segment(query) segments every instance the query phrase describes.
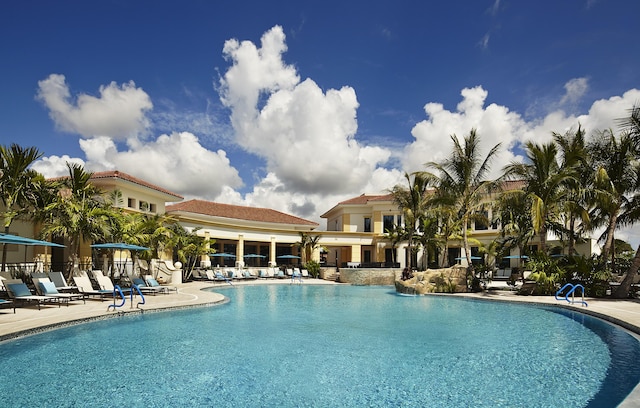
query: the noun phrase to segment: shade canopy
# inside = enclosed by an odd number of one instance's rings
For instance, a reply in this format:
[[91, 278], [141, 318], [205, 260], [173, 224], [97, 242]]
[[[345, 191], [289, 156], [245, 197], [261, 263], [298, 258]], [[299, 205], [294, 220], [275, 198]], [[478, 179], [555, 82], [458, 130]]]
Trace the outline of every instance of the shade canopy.
[[245, 253], [244, 258], [266, 258], [266, 256], [258, 254], [246, 254]]
[[209, 254], [209, 256], [214, 257], [223, 257], [234, 258], [237, 256], [232, 254], [226, 253], [211, 253], [213, 254]]
[[149, 248], [141, 246], [131, 244], [123, 243], [103, 243], [101, 244], [94, 244], [90, 246], [93, 248], [111, 249], [128, 250], [134, 250], [138, 251], [148, 250]]
[[511, 255], [503, 257], [505, 259], [528, 259], [528, 256], [524, 255]]
[[280, 255], [282, 256], [277, 256], [277, 258], [282, 259], [300, 259], [300, 257], [299, 256], [291, 255]]
[[23, 237], [15, 235], [7, 234], [0, 234], [0, 244], [6, 244], [29, 245], [33, 246], [40, 245], [38, 246], [61, 247], [66, 247], [63, 245], [46, 241]]
[[[481, 260], [484, 258], [476, 256], [471, 256], [470, 259], [473, 260]], [[465, 260], [468, 258], [464, 257], [459, 257], [455, 258], [455, 260]]]

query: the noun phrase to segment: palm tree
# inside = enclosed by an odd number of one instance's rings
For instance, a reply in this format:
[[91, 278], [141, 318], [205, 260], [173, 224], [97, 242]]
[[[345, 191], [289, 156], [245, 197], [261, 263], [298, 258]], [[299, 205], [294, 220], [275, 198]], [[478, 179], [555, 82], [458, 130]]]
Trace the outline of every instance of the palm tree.
[[414, 173], [410, 176], [407, 172], [404, 175], [407, 182], [407, 186], [398, 184], [389, 191], [398, 207], [403, 212], [405, 233], [407, 234], [409, 259], [406, 266], [411, 270], [412, 266], [412, 250], [414, 237], [416, 234], [418, 226], [425, 214], [425, 208], [426, 194], [428, 186], [428, 179], [424, 177], [421, 173]]
[[[12, 222], [19, 217], [28, 214], [35, 206], [37, 202], [36, 192], [38, 184], [44, 183], [44, 178], [37, 172], [28, 168], [43, 155], [34, 147], [24, 148], [16, 144], [12, 144], [8, 147], [0, 145], [0, 198], [4, 207], [2, 214], [4, 232], [8, 234]], [[2, 272], [6, 269], [7, 245], [3, 243], [2, 264]]]
[[457, 216], [461, 222], [461, 229], [466, 258], [469, 266], [469, 271], [473, 272], [473, 265], [471, 261], [471, 250], [468, 230], [471, 222], [486, 202], [487, 196], [495, 187], [495, 182], [486, 178], [490, 169], [491, 162], [499, 151], [500, 144], [493, 146], [485, 157], [481, 157], [480, 146], [480, 139], [475, 129], [471, 129], [469, 135], [463, 138], [462, 145], [455, 134], [451, 136], [454, 146], [451, 156], [440, 162], [428, 162], [425, 166], [433, 172], [422, 172], [424, 179], [431, 180], [436, 186], [436, 192], [429, 201], [431, 205], [438, 206], [450, 207]]
[[[635, 157], [633, 166], [637, 166], [638, 157], [640, 156], [640, 105], [634, 105], [631, 110], [628, 117], [620, 120], [620, 125], [623, 130], [623, 135], [627, 135], [633, 140]], [[615, 298], [624, 298], [628, 297], [631, 286], [640, 268], [640, 245], [636, 252], [629, 270], [618, 288], [612, 295]], [[633, 195], [629, 200], [625, 210], [625, 215], [620, 218], [619, 223], [623, 225], [631, 225], [640, 219], [640, 195], [637, 185]]]
[[590, 155], [585, 142], [585, 131], [579, 126], [576, 132], [568, 131], [563, 135], [553, 132], [554, 140], [558, 146], [562, 160], [561, 167], [574, 173], [575, 177], [568, 179], [565, 186], [567, 190], [564, 213], [567, 219], [564, 227], [568, 236], [568, 254], [575, 255], [575, 243], [581, 237], [582, 233], [590, 229], [590, 218], [589, 211], [593, 201], [593, 175], [594, 171]]
[[386, 229], [385, 233], [383, 234], [384, 238], [390, 242], [392, 251], [392, 263], [396, 264], [397, 258], [396, 249], [399, 243], [404, 241], [406, 238], [405, 228], [401, 225], [395, 225], [390, 229]]
[[299, 232], [300, 240], [293, 245], [298, 248], [300, 252], [301, 256], [301, 262], [303, 265], [307, 262], [311, 260], [312, 254], [315, 249], [318, 248], [321, 237], [320, 235], [311, 235], [304, 232]]
[[635, 209], [632, 197], [640, 191], [640, 163], [637, 159], [636, 144], [633, 136], [629, 132], [625, 132], [618, 138], [610, 131], [605, 131], [590, 146], [595, 165], [595, 200], [597, 204], [594, 216], [594, 226], [606, 226], [603, 236], [605, 242], [602, 250], [602, 254], [605, 260], [614, 253], [613, 247], [615, 230], [619, 227], [619, 220], [628, 218]]
[[530, 206], [531, 202], [527, 199], [526, 194], [522, 189], [506, 190], [498, 198], [496, 207], [497, 219], [501, 227], [501, 235], [500, 240], [505, 248], [517, 247], [518, 251], [519, 261], [519, 266], [521, 266], [522, 258], [525, 254], [525, 250], [530, 240], [534, 237], [535, 233], [532, 222]]
[[69, 178], [62, 180], [63, 189], [53, 202], [44, 209], [50, 214], [43, 225], [42, 234], [68, 239], [72, 255], [72, 263], [70, 267], [70, 272], [75, 274], [79, 262], [80, 248], [81, 242], [91, 242], [103, 240], [110, 234], [110, 220], [113, 216], [112, 206], [106, 202], [99, 196], [103, 193], [89, 181], [93, 173], [85, 172], [81, 165], [67, 163]]
[[534, 231], [538, 234], [541, 251], [546, 251], [546, 241], [547, 231], [552, 230], [558, 231], [562, 229], [558, 222], [566, 195], [566, 184], [573, 176], [572, 169], [563, 168], [558, 161], [558, 146], [553, 142], [541, 145], [530, 141], [525, 144], [527, 163], [511, 163], [504, 168], [504, 177], [507, 178], [523, 180], [526, 184], [524, 191], [530, 207], [530, 215]]

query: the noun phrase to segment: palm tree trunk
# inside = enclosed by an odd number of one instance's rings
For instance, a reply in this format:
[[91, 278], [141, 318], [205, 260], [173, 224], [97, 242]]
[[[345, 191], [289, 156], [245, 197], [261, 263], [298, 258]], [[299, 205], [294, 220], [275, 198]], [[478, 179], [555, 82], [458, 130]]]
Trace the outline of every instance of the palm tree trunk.
[[606, 235], [606, 240], [602, 250], [603, 259], [607, 259], [610, 254], [612, 250], [614, 239], [614, 235], [617, 224], [617, 220], [618, 216], [617, 212], [614, 212], [611, 216], [608, 223]]
[[620, 285], [612, 295], [612, 298], [620, 299], [627, 298], [635, 277], [636, 277], [640, 268], [640, 246], [639, 246], [634, 258], [631, 266]]
[[[2, 266], [1, 270], [3, 273], [6, 269], [6, 261], [8, 248], [6, 243], [3, 244], [2, 257]], [[4, 230], [5, 234], [8, 234], [9, 232], [9, 226], [5, 226]]]

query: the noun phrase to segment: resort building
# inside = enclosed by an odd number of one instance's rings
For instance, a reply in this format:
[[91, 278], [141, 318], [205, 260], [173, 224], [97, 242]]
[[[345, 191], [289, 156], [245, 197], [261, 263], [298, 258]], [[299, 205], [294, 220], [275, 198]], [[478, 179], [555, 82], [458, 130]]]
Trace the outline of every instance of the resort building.
[[[342, 267], [404, 267], [407, 263], [409, 254], [407, 241], [395, 243], [390, 240], [387, 231], [391, 231], [397, 226], [402, 226], [404, 222], [402, 213], [390, 194], [384, 195], [362, 195], [340, 202], [320, 217], [327, 219], [326, 232], [322, 232], [321, 245], [327, 249], [327, 262]], [[420, 269], [435, 268], [443, 264], [441, 257], [446, 256], [447, 265], [467, 265], [466, 256], [463, 244], [461, 240], [449, 240], [447, 254], [428, 253], [421, 248], [415, 253], [411, 264]], [[492, 242], [501, 236], [502, 231], [499, 223], [472, 221], [469, 227], [469, 236], [472, 241], [471, 248], [471, 260], [482, 264], [485, 258], [481, 248], [488, 248]], [[508, 252], [502, 253], [496, 261], [497, 265], [507, 268], [519, 266], [521, 254], [515, 248]], [[587, 256], [600, 252], [595, 239], [587, 238], [576, 244], [576, 251], [580, 254]], [[563, 243], [561, 238], [549, 233], [547, 237], [547, 247], [558, 249], [558, 253], [562, 253]], [[483, 211], [484, 219], [493, 220], [493, 209], [487, 196], [487, 204]], [[539, 246], [538, 237], [533, 237], [525, 251], [532, 253], [536, 252]], [[515, 189], [525, 187], [521, 181], [510, 181], [505, 183], [504, 189]]]
[[[296, 263], [302, 255], [296, 244], [301, 241], [301, 234], [320, 237], [311, 257], [325, 267], [401, 268], [408, 264], [408, 245], [406, 241], [392, 242], [387, 232], [404, 223], [404, 216], [391, 195], [362, 195], [340, 202], [320, 216], [326, 220], [326, 230], [318, 231], [318, 223], [270, 209], [224, 204], [200, 200], [183, 201], [183, 196], [120, 171], [94, 172], [90, 181], [106, 193], [118, 191], [121, 199], [113, 204], [127, 211], [172, 216], [185, 228], [211, 241], [210, 250], [218, 256], [203, 257], [200, 266], [264, 267], [277, 264]], [[70, 259], [70, 250], [66, 248], [47, 248], [28, 246], [9, 245], [8, 263], [30, 263], [35, 261], [58, 270]], [[447, 253], [428, 253], [421, 248], [415, 253], [411, 264], [420, 269], [439, 266], [444, 263], [466, 265], [466, 258], [461, 240], [450, 240]], [[500, 225], [489, 222], [471, 222], [470, 229], [472, 259], [483, 260], [482, 247], [488, 247], [501, 233]], [[36, 227], [32, 222], [18, 220], [11, 225], [11, 232], [28, 237], [36, 236]], [[95, 253], [88, 242], [83, 244], [80, 255], [81, 266], [104, 267], [96, 264]], [[577, 252], [588, 256], [599, 251], [594, 239], [587, 239], [577, 245]], [[518, 266], [520, 261], [517, 250], [499, 255], [504, 267]], [[562, 247], [562, 241], [550, 234], [547, 241], [550, 246]], [[484, 211], [487, 221], [492, 219], [492, 208], [489, 201]], [[174, 255], [169, 251], [159, 256], [166, 261], [176, 261]], [[535, 237], [529, 244], [531, 253], [538, 248]], [[522, 188], [521, 182], [509, 182], [508, 188]], [[447, 262], [441, 262], [444, 255]]]

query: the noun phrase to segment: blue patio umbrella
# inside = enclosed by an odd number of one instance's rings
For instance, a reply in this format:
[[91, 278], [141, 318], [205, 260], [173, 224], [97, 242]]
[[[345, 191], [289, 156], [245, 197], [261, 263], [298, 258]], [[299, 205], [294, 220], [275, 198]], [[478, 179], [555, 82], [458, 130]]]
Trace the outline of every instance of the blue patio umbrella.
[[104, 243], [100, 244], [94, 244], [90, 246], [93, 248], [111, 249], [128, 250], [134, 250], [138, 251], [147, 250], [150, 248], [146, 247], [124, 243]]
[[505, 259], [528, 259], [528, 256], [524, 255], [511, 255], [503, 257]]
[[300, 259], [300, 257], [299, 256], [291, 255], [280, 255], [282, 256], [277, 256], [277, 258], [282, 259]]
[[[473, 260], [481, 260], [484, 258], [476, 256], [471, 256], [470, 259]], [[455, 258], [455, 260], [465, 260], [468, 258], [464, 257], [459, 257]]]
[[63, 245], [46, 241], [29, 238], [24, 237], [15, 235], [7, 234], [0, 234], [0, 244], [14, 244], [21, 245], [38, 246], [61, 247], [66, 247]]
[[[110, 243], [92, 244], [90, 247], [98, 249], [117, 249], [121, 251], [123, 250], [136, 251], [142, 251], [147, 250], [150, 248], [131, 244], [117, 242], [119, 243]], [[122, 266], [122, 252], [120, 252], [120, 263]], [[126, 258], [125, 261], [126, 263]]]
[[211, 253], [213, 254], [209, 254], [209, 256], [214, 257], [221, 257], [234, 258], [237, 256], [232, 254], [226, 253]]
[[258, 254], [245, 254], [244, 257], [247, 258], [266, 258], [266, 256]]

